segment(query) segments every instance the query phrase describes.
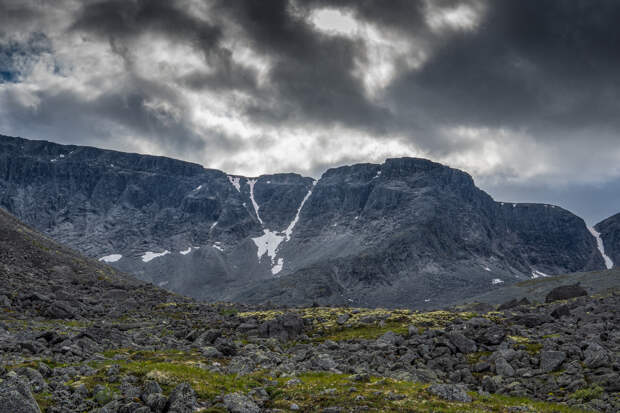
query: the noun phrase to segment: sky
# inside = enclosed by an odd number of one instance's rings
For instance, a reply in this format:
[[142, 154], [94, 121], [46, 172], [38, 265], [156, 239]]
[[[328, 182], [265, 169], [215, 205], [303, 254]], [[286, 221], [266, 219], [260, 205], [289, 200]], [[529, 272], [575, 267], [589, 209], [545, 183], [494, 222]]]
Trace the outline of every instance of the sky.
[[412, 156], [430, 159], [469, 172], [479, 186], [501, 201], [554, 203], [575, 212], [591, 224], [620, 211], [620, 7], [615, 0], [391, 0], [149, 0], [0, 0], [0, 134], [174, 157], [236, 174], [249, 175], [292, 171], [318, 178], [326, 168], [361, 162], [382, 162], [388, 157]]

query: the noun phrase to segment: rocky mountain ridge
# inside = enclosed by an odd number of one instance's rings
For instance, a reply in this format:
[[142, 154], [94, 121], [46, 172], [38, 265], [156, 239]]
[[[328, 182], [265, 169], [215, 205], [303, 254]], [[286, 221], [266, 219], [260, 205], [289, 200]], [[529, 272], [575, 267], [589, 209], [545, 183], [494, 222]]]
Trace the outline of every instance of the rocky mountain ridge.
[[468, 174], [427, 160], [411, 158], [389, 159], [382, 165], [362, 164], [330, 169], [317, 181], [295, 174], [278, 174], [249, 178], [231, 175], [178, 160], [0, 136], [0, 205], [43, 233], [94, 258], [101, 259], [122, 270], [169, 289], [201, 299], [290, 304], [338, 304], [406, 306], [420, 308], [440, 305], [521, 280], [553, 274], [601, 269], [606, 265], [595, 238], [581, 219], [559, 207], [551, 205], [500, 203], [478, 189]]

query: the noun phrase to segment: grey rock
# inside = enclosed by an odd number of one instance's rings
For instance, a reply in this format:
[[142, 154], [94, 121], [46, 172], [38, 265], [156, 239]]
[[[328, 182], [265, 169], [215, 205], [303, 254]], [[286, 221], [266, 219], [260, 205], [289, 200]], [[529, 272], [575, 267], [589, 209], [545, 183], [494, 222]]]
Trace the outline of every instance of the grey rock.
[[510, 365], [506, 359], [502, 357], [498, 357], [495, 361], [495, 371], [497, 375], [505, 377], [510, 377], [514, 376], [515, 372], [514, 368]]
[[467, 402], [471, 402], [472, 398], [467, 394], [467, 390], [464, 385], [456, 384], [434, 384], [430, 386], [429, 385], [428, 390], [430, 393], [449, 401]]
[[260, 408], [252, 399], [245, 395], [237, 392], [238, 393], [234, 393], [226, 394], [223, 398], [224, 406], [232, 413], [260, 413]]
[[476, 343], [472, 340], [464, 336], [463, 334], [454, 332], [455, 333], [448, 333], [448, 337], [452, 344], [462, 353], [466, 354], [476, 352], [477, 348]]
[[599, 344], [594, 342], [589, 344], [584, 353], [585, 358], [583, 363], [589, 368], [596, 368], [605, 366], [609, 365], [610, 359], [608, 352]]
[[32, 394], [28, 383], [14, 373], [10, 373], [0, 380], [0, 406], [3, 411], [14, 413], [40, 413], [40, 410]]
[[577, 284], [573, 285], [569, 285], [561, 286], [555, 288], [549, 292], [545, 299], [547, 303], [559, 300], [564, 300], [588, 295], [587, 291], [582, 287]]
[[339, 325], [343, 325], [349, 320], [350, 316], [349, 314], [345, 313], [340, 315], [339, 315], [337, 319], [337, 324]]
[[566, 359], [567, 356], [565, 352], [561, 351], [542, 351], [540, 354], [540, 369], [544, 372], [548, 373], [557, 370], [562, 364]]
[[167, 413], [192, 413], [195, 409], [197, 405], [196, 396], [194, 391], [189, 383], [181, 383], [174, 388], [169, 397], [167, 407]]

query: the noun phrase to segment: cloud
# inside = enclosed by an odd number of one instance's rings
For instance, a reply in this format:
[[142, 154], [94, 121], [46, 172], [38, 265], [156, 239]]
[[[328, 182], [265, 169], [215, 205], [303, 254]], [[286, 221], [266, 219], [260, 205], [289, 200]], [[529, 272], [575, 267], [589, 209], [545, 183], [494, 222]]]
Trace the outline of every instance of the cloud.
[[[534, 199], [545, 187], [551, 198], [577, 205], [575, 197], [566, 196], [570, 188], [610, 188], [620, 179], [618, 134], [620, 130], [620, 57], [618, 53], [620, 6], [616, 1], [573, 1], [397, 0], [389, 2], [378, 0], [209, 0], [149, 0], [60, 0], [55, 2], [0, 0], [0, 133], [177, 157], [247, 175], [290, 170], [318, 176], [326, 167], [356, 162], [379, 162], [388, 156], [425, 156], [469, 171], [482, 186], [508, 199], [528, 200], [528, 186]], [[591, 215], [596, 208], [581, 208]]]

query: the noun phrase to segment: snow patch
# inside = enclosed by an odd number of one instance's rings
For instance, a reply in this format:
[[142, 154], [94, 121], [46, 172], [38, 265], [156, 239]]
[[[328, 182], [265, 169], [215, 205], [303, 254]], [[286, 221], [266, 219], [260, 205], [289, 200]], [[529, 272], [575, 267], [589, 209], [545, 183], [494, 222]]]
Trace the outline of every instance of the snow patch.
[[64, 154], [60, 154], [59, 156], [60, 158], [64, 158], [66, 156]]
[[225, 250], [221, 247], [219, 242], [217, 242], [212, 245], [213, 247], [213, 248], [217, 249], [222, 252]]
[[215, 221], [212, 225], [211, 223], [210, 230], [212, 230], [218, 223], [218, 221]]
[[592, 227], [588, 228], [590, 232], [595, 238], [597, 243], [597, 247], [600, 253], [604, 260], [607, 269], [612, 269], [614, 264], [610, 257], [605, 253], [604, 244], [599, 232], [595, 229]]
[[275, 259], [276, 255], [276, 251], [279, 246], [284, 240], [285, 236], [269, 230], [264, 228], [264, 235], [252, 239], [258, 248], [257, 253], [259, 260], [266, 254], [270, 257], [273, 263]]
[[190, 253], [192, 249], [191, 245], [190, 247], [189, 247], [185, 250], [184, 251], [180, 251], [181, 256], [182, 255], [186, 255]]
[[380, 169], [372, 179], [376, 179], [380, 177], [381, 176], [381, 172]]
[[142, 261], [146, 263], [156, 258], [164, 256], [170, 253], [170, 251], [166, 250], [165, 251], [160, 253], [150, 252], [151, 251], [145, 252], [142, 256]]
[[424, 302], [429, 302], [432, 300], [429, 299], [425, 299]]
[[200, 185], [193, 190], [195, 192], [200, 190], [200, 189], [204, 186]]
[[170, 281], [161, 281], [163, 282], [159, 282], [158, 285], [160, 287], [166, 286], [169, 282]]
[[493, 271], [488, 267], [485, 266], [484, 269], [489, 272]]
[[494, 285], [504, 283], [504, 281], [498, 278], [494, 278], [496, 279], [492, 279], [491, 282]]
[[512, 206], [514, 208], [518, 205], [515, 203], [513, 203]]
[[550, 275], [537, 270], [533, 270], [531, 274], [532, 275], [532, 279], [534, 279], [542, 277], [550, 277]]
[[303, 199], [298, 209], [295, 217], [284, 232], [287, 241], [291, 239], [292, 232], [295, 226], [299, 219], [300, 213], [304, 205], [308, 199], [311, 195], [314, 187], [316, 186], [317, 182], [318, 181], [314, 181], [312, 186], [311, 188]]
[[122, 257], [122, 255], [120, 254], [112, 254], [100, 258], [99, 261], [107, 263], [111, 263], [119, 261]]
[[228, 175], [228, 178], [230, 182], [235, 188], [239, 193], [240, 191], [240, 177], [235, 177]]
[[271, 270], [272, 274], [275, 275], [279, 273], [282, 270], [284, 262], [283, 258], [279, 258], [276, 264], [274, 265], [273, 266]]
[[248, 179], [248, 181], [247, 182], [250, 188], [250, 195], [251, 201], [255, 211], [256, 216], [261, 225], [264, 225], [262, 219], [260, 218], [259, 211], [259, 206], [256, 201], [254, 197], [254, 187], [257, 181], [256, 179]]

